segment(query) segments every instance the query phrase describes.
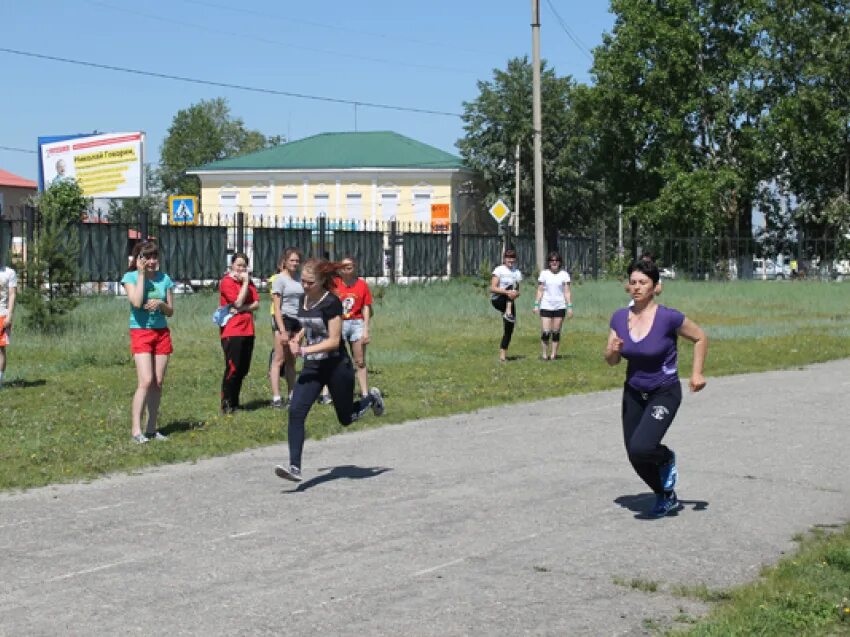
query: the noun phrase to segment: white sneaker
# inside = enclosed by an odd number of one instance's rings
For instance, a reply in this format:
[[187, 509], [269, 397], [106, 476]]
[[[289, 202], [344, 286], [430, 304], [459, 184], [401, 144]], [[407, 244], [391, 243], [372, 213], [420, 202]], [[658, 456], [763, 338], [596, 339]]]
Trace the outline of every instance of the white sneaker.
[[371, 407], [375, 416], [381, 416], [384, 412], [385, 409], [384, 402], [382, 395], [379, 389], [375, 387], [370, 389], [369, 393], [373, 400]]

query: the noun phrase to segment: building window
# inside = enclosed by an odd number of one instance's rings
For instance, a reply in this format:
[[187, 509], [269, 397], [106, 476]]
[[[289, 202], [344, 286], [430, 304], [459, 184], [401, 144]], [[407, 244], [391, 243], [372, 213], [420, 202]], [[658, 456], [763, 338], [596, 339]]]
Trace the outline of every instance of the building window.
[[294, 193], [286, 193], [282, 195], [282, 218], [291, 224], [292, 221], [299, 216], [298, 203], [298, 195]]
[[238, 192], [220, 192], [219, 197], [219, 218], [218, 223], [221, 225], [229, 225], [235, 223], [235, 216], [238, 209]]
[[328, 213], [329, 195], [326, 193], [316, 193], [313, 198], [314, 218], [316, 218], [321, 215], [327, 217]]
[[251, 212], [255, 224], [261, 225], [263, 221], [267, 216], [269, 212], [269, 197], [268, 192], [256, 192], [251, 192]]
[[381, 217], [383, 221], [390, 221], [396, 219], [397, 215], [399, 197], [397, 192], [384, 192], [380, 194], [381, 200]]
[[414, 207], [414, 221], [421, 223], [430, 223], [431, 217], [431, 193], [414, 193], [414, 199], [413, 203]]
[[345, 219], [351, 221], [362, 221], [362, 193], [346, 193], [346, 214]]

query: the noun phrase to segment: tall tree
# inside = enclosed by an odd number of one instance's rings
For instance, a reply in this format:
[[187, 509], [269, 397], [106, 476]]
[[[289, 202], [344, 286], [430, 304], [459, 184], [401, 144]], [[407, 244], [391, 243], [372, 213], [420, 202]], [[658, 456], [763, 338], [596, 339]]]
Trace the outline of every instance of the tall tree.
[[[506, 70], [495, 70], [492, 81], [478, 81], [479, 96], [471, 102], [465, 102], [463, 119], [466, 136], [458, 141], [458, 146], [468, 165], [481, 173], [486, 185], [485, 203], [492, 203], [499, 197], [508, 197], [511, 209], [515, 190], [515, 148], [520, 146], [520, 223], [523, 230], [531, 230], [534, 220], [532, 111], [532, 67], [527, 58], [515, 58], [508, 61]], [[576, 87], [569, 77], [559, 77], [543, 61], [541, 65], [542, 147], [544, 182], [544, 204], [546, 231], [551, 232], [556, 229], [578, 232], [585, 229], [591, 217], [592, 200], [598, 189], [587, 178], [588, 171], [584, 165], [590, 156], [586, 148], [590, 140], [571, 105]]]
[[224, 97], [210, 100], [203, 100], [176, 114], [161, 148], [160, 165], [160, 174], [163, 190], [169, 194], [199, 195], [200, 189], [199, 180], [194, 176], [187, 176], [184, 172], [190, 168], [214, 161], [262, 149], [280, 138], [266, 138], [261, 132], [247, 129], [242, 119], [232, 117], [227, 101]]

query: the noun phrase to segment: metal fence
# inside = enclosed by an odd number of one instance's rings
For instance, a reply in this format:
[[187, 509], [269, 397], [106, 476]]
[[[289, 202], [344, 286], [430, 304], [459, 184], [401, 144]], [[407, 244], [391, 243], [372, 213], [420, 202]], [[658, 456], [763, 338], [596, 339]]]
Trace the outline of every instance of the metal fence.
[[[292, 218], [283, 223], [237, 213], [231, 218], [205, 219], [206, 226], [173, 226], [142, 223], [78, 223], [71, 228], [71, 237], [77, 239], [80, 249], [78, 278], [80, 283], [119, 282], [127, 268], [129, 254], [136, 242], [146, 237], [159, 242], [161, 266], [174, 280], [199, 285], [216, 282], [226, 270], [229, 256], [235, 252], [247, 252], [255, 276], [264, 279], [276, 272], [278, 260], [287, 247], [299, 248], [306, 257], [316, 256], [337, 260], [349, 255], [357, 259], [360, 276], [400, 282], [462, 276], [487, 276], [500, 261], [506, 242], [518, 250], [520, 270], [531, 276], [536, 270], [533, 237], [462, 233], [456, 223], [445, 232], [433, 232], [428, 224], [388, 222], [363, 222]], [[0, 222], [0, 261], [16, 262], [25, 277], [23, 265], [37, 245], [39, 222], [37, 209], [19, 210], [14, 220]], [[595, 238], [560, 237], [556, 245], [565, 257], [565, 264], [575, 276], [594, 277], [598, 272]]]

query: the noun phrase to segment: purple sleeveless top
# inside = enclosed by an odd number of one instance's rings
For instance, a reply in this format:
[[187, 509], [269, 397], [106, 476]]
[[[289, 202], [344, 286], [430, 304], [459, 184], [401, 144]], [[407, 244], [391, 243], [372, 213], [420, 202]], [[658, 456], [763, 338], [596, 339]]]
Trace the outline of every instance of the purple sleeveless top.
[[633, 340], [628, 328], [628, 320], [629, 308], [618, 309], [611, 317], [610, 326], [623, 341], [621, 355], [628, 360], [626, 383], [638, 391], [647, 392], [680, 382], [677, 371], [677, 331], [681, 326], [685, 318], [684, 314], [674, 309], [659, 304], [652, 325], [646, 336], [637, 342]]

